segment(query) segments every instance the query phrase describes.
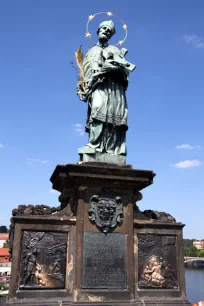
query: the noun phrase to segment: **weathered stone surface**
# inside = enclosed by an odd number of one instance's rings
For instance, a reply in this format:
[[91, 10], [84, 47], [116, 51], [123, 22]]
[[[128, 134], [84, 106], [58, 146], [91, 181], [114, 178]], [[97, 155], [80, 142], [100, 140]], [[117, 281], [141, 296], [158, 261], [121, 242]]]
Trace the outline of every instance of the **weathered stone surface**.
[[87, 163], [83, 163], [79, 165], [73, 164], [61, 165], [57, 165], [50, 179], [53, 185], [53, 189], [57, 190], [61, 193], [64, 188], [70, 188], [76, 186], [96, 186], [101, 187], [105, 185], [106, 187], [113, 186], [118, 188], [129, 189], [135, 192], [145, 188], [153, 183], [153, 179], [155, 175], [154, 171], [145, 170], [141, 170], [131, 169], [130, 166], [122, 166], [105, 163], [94, 163], [89, 162]]

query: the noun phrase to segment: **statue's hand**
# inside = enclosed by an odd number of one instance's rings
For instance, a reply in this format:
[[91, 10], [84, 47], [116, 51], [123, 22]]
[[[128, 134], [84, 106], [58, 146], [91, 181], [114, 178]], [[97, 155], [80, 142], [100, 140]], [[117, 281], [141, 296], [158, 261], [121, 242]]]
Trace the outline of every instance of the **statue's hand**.
[[82, 82], [79, 81], [77, 85], [77, 94], [78, 96], [81, 101], [85, 101], [86, 103], [87, 98], [86, 94], [82, 88]]
[[103, 81], [104, 77], [103, 76], [104, 73], [101, 71], [94, 73], [90, 78], [87, 83], [86, 86], [88, 92], [96, 83], [104, 82]]
[[80, 100], [86, 102], [87, 102], [87, 98], [85, 93], [80, 92], [76, 93], [78, 94]]
[[107, 61], [106, 61], [103, 66], [101, 72], [104, 73], [114, 72], [115, 70], [115, 72], [118, 71], [119, 67], [114, 65], [111, 63]]

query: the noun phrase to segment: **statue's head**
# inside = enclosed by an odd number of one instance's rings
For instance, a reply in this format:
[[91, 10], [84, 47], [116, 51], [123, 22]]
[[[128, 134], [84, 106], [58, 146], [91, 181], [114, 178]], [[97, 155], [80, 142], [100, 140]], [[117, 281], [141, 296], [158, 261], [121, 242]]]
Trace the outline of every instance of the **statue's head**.
[[112, 20], [108, 21], [105, 21], [101, 22], [98, 28], [97, 33], [99, 41], [103, 42], [107, 42], [116, 32], [114, 24]]

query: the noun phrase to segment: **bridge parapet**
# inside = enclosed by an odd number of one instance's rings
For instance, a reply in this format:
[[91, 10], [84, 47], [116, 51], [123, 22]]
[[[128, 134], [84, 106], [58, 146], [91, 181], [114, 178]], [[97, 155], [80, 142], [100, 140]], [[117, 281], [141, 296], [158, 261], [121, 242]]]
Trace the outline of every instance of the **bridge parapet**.
[[204, 257], [184, 257], [184, 263], [192, 261], [203, 261], [204, 263]]

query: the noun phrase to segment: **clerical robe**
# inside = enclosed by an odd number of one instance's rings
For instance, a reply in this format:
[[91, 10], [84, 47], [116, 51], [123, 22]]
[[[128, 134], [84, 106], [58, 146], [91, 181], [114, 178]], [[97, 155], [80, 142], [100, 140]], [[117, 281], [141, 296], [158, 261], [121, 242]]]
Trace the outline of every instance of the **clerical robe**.
[[87, 52], [84, 62], [85, 85], [86, 89], [91, 91], [88, 97], [88, 113], [87, 117], [86, 130], [89, 134], [89, 141], [88, 146], [95, 149], [100, 152], [106, 152], [110, 154], [121, 154], [126, 155], [126, 146], [125, 142], [126, 132], [128, 128], [127, 121], [128, 112], [125, 92], [128, 82], [128, 73], [123, 69], [118, 66], [111, 68], [104, 69], [104, 68], [108, 55], [120, 54], [120, 50], [116, 47], [107, 44], [102, 47], [98, 44], [97, 44]]

